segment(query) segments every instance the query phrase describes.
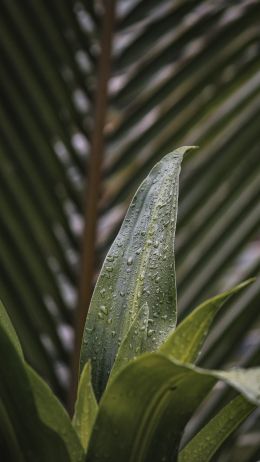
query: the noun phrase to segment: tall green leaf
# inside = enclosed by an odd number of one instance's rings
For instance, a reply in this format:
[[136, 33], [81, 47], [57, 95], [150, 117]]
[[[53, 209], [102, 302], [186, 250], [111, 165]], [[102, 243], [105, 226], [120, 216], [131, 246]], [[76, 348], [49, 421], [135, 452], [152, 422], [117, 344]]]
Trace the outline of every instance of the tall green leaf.
[[167, 155], [154, 167], [149, 175], [139, 188], [130, 206], [121, 229], [106, 258], [93, 294], [85, 327], [81, 353], [81, 369], [87, 360], [92, 359], [94, 389], [99, 398], [104, 389], [119, 346], [127, 332], [137, 313], [144, 303], [148, 303], [152, 329], [148, 329], [145, 350], [155, 350], [165, 339], [169, 332], [176, 326], [176, 287], [174, 261], [174, 236], [176, 227], [178, 186], [180, 167], [183, 155], [194, 147], [183, 147]]

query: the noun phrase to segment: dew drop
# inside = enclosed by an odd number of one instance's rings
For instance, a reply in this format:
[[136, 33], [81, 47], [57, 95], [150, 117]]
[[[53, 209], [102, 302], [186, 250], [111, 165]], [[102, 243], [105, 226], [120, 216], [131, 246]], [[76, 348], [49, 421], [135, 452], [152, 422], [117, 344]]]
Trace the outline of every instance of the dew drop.
[[132, 265], [133, 261], [133, 257], [129, 257], [127, 261], [127, 265], [130, 266]]
[[100, 308], [100, 312], [106, 315], [108, 314], [108, 311], [105, 305], [102, 305]]

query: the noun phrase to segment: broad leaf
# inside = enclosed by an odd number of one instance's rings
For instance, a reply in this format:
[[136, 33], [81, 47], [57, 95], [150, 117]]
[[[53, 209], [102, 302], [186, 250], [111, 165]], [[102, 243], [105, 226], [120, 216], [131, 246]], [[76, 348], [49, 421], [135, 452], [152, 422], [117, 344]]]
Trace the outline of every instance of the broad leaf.
[[216, 315], [220, 309], [230, 297], [249, 285], [256, 280], [253, 278], [240, 284], [229, 290], [206, 301], [200, 305], [189, 315], [184, 319], [173, 333], [169, 337], [160, 349], [161, 352], [171, 357], [183, 362], [191, 363], [195, 362], [198, 357], [199, 353], [208, 333], [210, 327]]
[[91, 367], [89, 362], [85, 364], [82, 372], [78, 388], [77, 400], [75, 406], [75, 412], [73, 418], [73, 425], [80, 439], [82, 445], [85, 450], [87, 449], [89, 439], [96, 416], [97, 415], [98, 407], [92, 386], [91, 377]]
[[146, 351], [154, 350], [159, 347], [176, 324], [176, 287], [174, 261], [174, 240], [177, 212], [178, 184], [181, 162], [184, 154], [195, 147], [183, 147], [165, 156], [152, 170], [146, 179], [141, 185], [133, 199], [119, 233], [106, 258], [94, 291], [85, 327], [81, 353], [81, 370], [87, 360], [92, 359], [94, 389], [99, 398], [104, 389], [119, 346], [140, 308], [147, 302], [149, 307], [149, 317], [152, 321], [151, 330], [146, 342]]
[[248, 401], [242, 396], [238, 396], [224, 407], [217, 415], [213, 417], [210, 421], [185, 447], [180, 453], [178, 460], [178, 462], [206, 462], [210, 461], [212, 457], [221, 445], [228, 437], [246, 418], [255, 408], [254, 404]]
[[260, 368], [245, 370], [225, 372], [219, 372], [204, 370], [188, 364], [182, 364], [159, 353], [147, 353], [132, 361], [115, 377], [101, 399], [99, 412], [96, 420], [91, 438], [87, 455], [87, 462], [94, 462], [122, 460], [126, 462], [160, 462], [164, 460], [176, 461], [180, 442], [185, 425], [218, 379], [223, 380], [241, 393], [254, 404], [260, 404]]

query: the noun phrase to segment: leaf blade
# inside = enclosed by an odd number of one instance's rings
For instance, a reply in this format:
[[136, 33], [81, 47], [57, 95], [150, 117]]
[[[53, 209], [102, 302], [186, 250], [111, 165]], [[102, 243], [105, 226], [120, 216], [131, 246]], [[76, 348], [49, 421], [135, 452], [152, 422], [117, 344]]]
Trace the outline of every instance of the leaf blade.
[[[87, 360], [92, 359], [94, 389], [98, 397], [102, 393], [117, 352], [118, 347], [140, 307], [146, 302], [151, 308], [150, 318], [154, 318], [154, 323], [157, 334], [147, 339], [146, 351], [152, 351], [165, 340], [168, 332], [176, 325], [176, 286], [174, 264], [174, 248], [173, 244], [176, 224], [177, 212], [178, 179], [183, 155], [195, 147], [183, 147], [165, 156], [152, 170], [135, 195], [119, 233], [106, 258], [94, 291], [85, 327], [81, 352], [81, 369]], [[163, 306], [158, 308], [160, 302]]]
[[233, 288], [207, 300], [194, 309], [180, 324], [164, 343], [160, 349], [161, 352], [182, 362], [193, 363], [197, 359], [210, 327], [217, 313], [230, 297], [249, 285], [256, 280], [252, 278], [234, 287]]

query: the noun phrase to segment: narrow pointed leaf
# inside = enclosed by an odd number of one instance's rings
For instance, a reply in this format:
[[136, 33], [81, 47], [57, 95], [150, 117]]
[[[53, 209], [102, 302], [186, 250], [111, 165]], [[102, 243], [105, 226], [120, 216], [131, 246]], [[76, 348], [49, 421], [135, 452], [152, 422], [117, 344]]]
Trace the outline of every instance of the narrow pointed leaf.
[[98, 407], [92, 386], [91, 379], [91, 369], [90, 362], [87, 362], [84, 367], [81, 376], [78, 389], [78, 393], [73, 420], [73, 425], [80, 439], [82, 445], [85, 450], [87, 449], [89, 439], [96, 416], [97, 415]]
[[256, 280], [252, 278], [238, 285], [231, 289], [204, 302], [195, 309], [180, 324], [161, 347], [159, 351], [180, 361], [191, 363], [195, 362], [200, 352], [214, 318], [220, 309], [230, 297], [249, 285]]
[[144, 352], [147, 339], [147, 335], [149, 335], [148, 327], [149, 315], [149, 308], [146, 302], [140, 309], [137, 314], [134, 320], [120, 346], [110, 375], [110, 381], [114, 375], [132, 359], [136, 356]]
[[228, 437], [247, 417], [255, 408], [253, 404], [249, 402], [242, 396], [238, 396], [224, 407], [217, 415], [213, 417], [210, 421], [187, 445], [180, 453], [178, 460], [178, 462], [206, 462], [210, 461], [214, 454]]
[[179, 447], [184, 428], [192, 415], [218, 379], [223, 380], [241, 393], [254, 404], [260, 404], [260, 368], [246, 370], [223, 372], [204, 370], [188, 364], [183, 364], [158, 353], [147, 353], [130, 362], [111, 382], [101, 400], [99, 410], [90, 441], [86, 462], [94, 462], [122, 460], [126, 462], [158, 462], [170, 460], [173, 462], [177, 461]]
[[124, 337], [141, 306], [147, 301], [150, 310], [149, 317], [154, 320], [153, 330], [156, 335], [152, 335], [147, 339], [146, 350], [150, 351], [156, 349], [165, 339], [176, 323], [176, 287], [174, 261], [174, 240], [177, 212], [178, 182], [182, 157], [191, 147], [183, 147], [165, 156], [152, 170], [140, 187], [134, 197], [120, 231], [106, 258], [93, 294], [84, 332], [81, 354], [81, 370], [87, 360], [92, 359], [94, 389], [99, 398], [104, 389], [120, 343], [120, 339]]

